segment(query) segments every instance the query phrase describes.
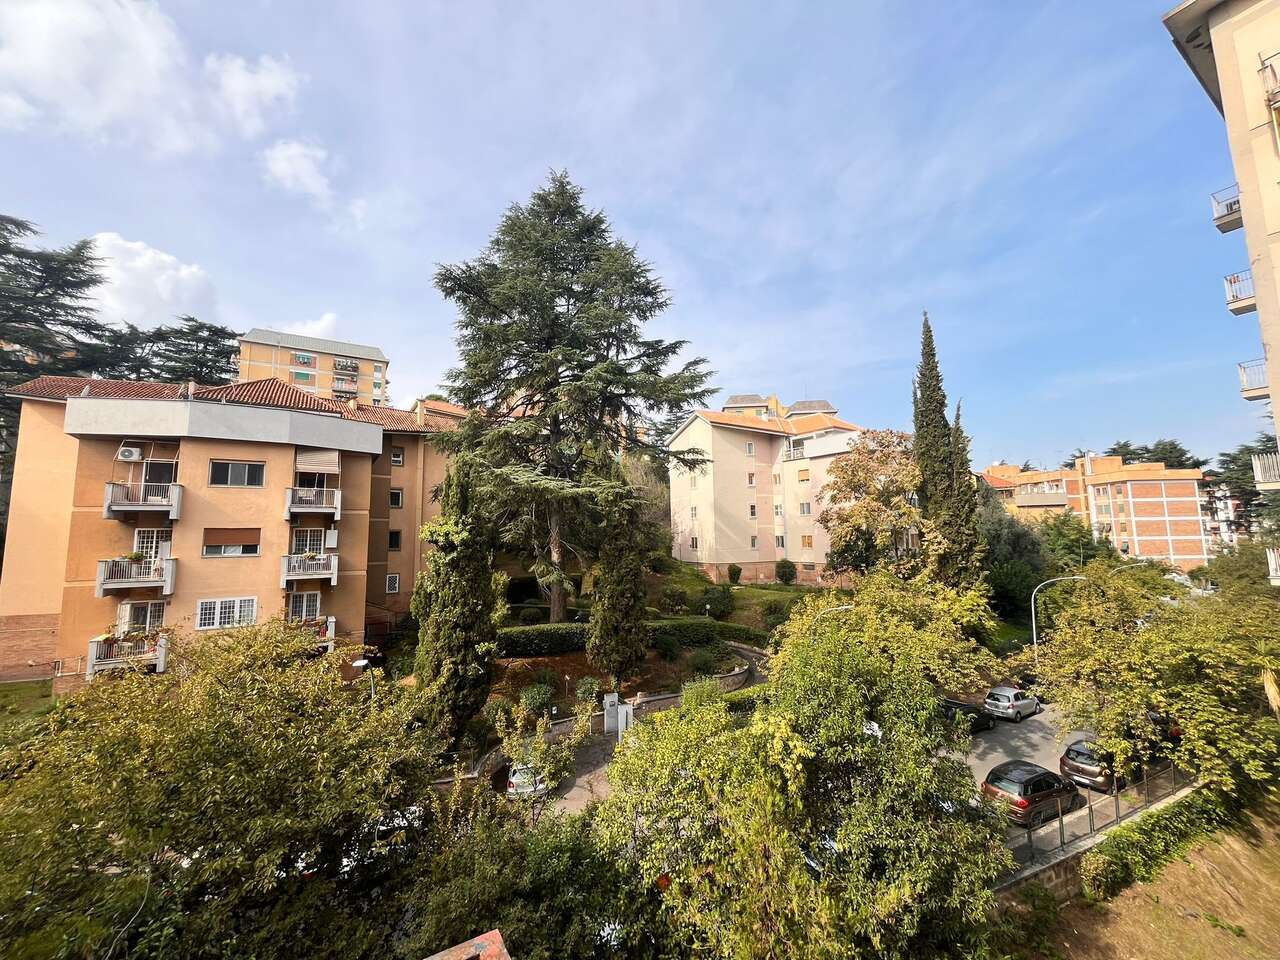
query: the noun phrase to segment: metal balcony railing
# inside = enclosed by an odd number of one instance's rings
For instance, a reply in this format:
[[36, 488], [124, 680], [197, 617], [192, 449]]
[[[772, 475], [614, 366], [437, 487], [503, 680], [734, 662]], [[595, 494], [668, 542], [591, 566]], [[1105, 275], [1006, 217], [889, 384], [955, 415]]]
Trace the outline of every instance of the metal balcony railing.
[[172, 594], [176, 561], [171, 558], [148, 558], [140, 560], [117, 559], [97, 561], [96, 594], [100, 598], [106, 590], [159, 587], [164, 595]]
[[1241, 226], [1242, 220], [1240, 191], [1238, 183], [1210, 195], [1213, 220], [1221, 232], [1229, 232]]
[[333, 369], [339, 372], [359, 374], [359, 365], [358, 361], [336, 358], [333, 360]]
[[1268, 489], [1280, 487], [1280, 453], [1253, 454], [1252, 460], [1255, 482], [1258, 486], [1269, 485]]
[[108, 481], [104, 488], [104, 518], [111, 518], [114, 513], [145, 511], [165, 512], [171, 520], [180, 518], [183, 489], [183, 485], [174, 483], [131, 483]]
[[312, 513], [332, 513], [335, 520], [341, 520], [341, 489], [332, 488], [292, 487], [286, 489], [284, 515], [287, 520], [291, 512]]
[[801, 445], [784, 449], [782, 459], [788, 461], [805, 458], [806, 454], [803, 446]]
[[1254, 390], [1268, 387], [1267, 369], [1265, 359], [1256, 359], [1250, 361], [1239, 363], [1238, 368], [1241, 386], [1241, 390]]
[[1263, 88], [1268, 100], [1273, 103], [1280, 98], [1280, 53], [1264, 60], [1260, 69], [1260, 75]]
[[304, 579], [329, 578], [332, 585], [337, 586], [338, 556], [335, 552], [326, 554], [316, 554], [286, 555], [281, 558], [281, 587], [285, 588], [289, 579]]
[[1274, 547], [1267, 547], [1266, 551], [1268, 566], [1269, 579], [1273, 585], [1280, 585], [1280, 548]]
[[1240, 272], [1228, 275], [1224, 278], [1225, 294], [1228, 305], [1242, 301], [1254, 298], [1255, 294], [1254, 283], [1251, 268]]
[[89, 641], [86, 674], [86, 679], [92, 679], [95, 673], [107, 669], [132, 665], [154, 664], [156, 672], [164, 672], [167, 658], [168, 636], [162, 632], [148, 634], [113, 636], [105, 635]]

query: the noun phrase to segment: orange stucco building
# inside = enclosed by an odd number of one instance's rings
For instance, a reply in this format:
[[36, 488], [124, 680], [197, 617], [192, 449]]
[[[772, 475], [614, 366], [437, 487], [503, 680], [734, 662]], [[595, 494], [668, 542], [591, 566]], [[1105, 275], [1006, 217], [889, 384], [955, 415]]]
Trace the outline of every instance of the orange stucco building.
[[42, 376], [9, 391], [22, 401], [3, 573], [0, 577], [0, 677], [55, 676], [55, 688], [63, 690], [127, 660], [165, 669], [161, 626], [198, 632], [283, 616], [313, 624], [322, 643], [363, 641], [368, 625], [392, 622], [405, 614], [423, 553], [416, 531], [437, 509], [431, 497], [447, 463], [432, 438], [457, 423], [464, 411], [445, 403], [421, 400], [412, 412], [318, 397], [272, 378], [217, 387]]
[[989, 467], [982, 474], [1011, 512], [1025, 519], [1035, 519], [1049, 513], [1072, 510], [1091, 526], [1096, 539], [1108, 539], [1129, 558], [1148, 557], [1188, 570], [1205, 564], [1213, 552], [1201, 506], [1203, 473], [1197, 469], [1172, 469], [1161, 463], [1124, 463], [1121, 457], [1090, 456], [1078, 458], [1073, 467], [1041, 471], [1024, 471], [1014, 465], [1000, 464]]

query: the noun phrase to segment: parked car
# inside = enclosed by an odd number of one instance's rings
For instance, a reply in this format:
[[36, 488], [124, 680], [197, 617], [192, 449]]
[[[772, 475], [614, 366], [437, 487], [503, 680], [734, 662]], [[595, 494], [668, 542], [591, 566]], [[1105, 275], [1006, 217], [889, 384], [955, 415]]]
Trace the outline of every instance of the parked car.
[[955, 722], [958, 713], [967, 717], [970, 731], [974, 733], [991, 729], [995, 726], [995, 721], [991, 714], [986, 711], [984, 707], [949, 698], [943, 698], [943, 708], [948, 721]]
[[1069, 743], [1060, 758], [1059, 768], [1062, 775], [1087, 788], [1109, 793], [1112, 789], [1123, 790], [1126, 784], [1126, 777], [1115, 773], [1114, 757], [1102, 751], [1096, 743], [1083, 739]]
[[549, 790], [549, 786], [545, 779], [530, 766], [525, 764], [516, 764], [511, 767], [508, 776], [505, 794], [508, 799], [537, 798], [544, 796]]
[[1039, 702], [1034, 696], [1018, 688], [1006, 686], [994, 687], [988, 694], [984, 703], [985, 710], [994, 715], [1019, 722], [1025, 717], [1037, 714], [1041, 709]]
[[1036, 674], [1029, 672], [1024, 672], [1017, 675], [1016, 679], [1022, 689], [1032, 693], [1040, 704], [1050, 703], [1050, 699], [1044, 695], [1043, 690], [1039, 683], [1039, 678]]
[[990, 771], [981, 785], [981, 793], [1004, 804], [1011, 822], [1019, 826], [1034, 827], [1084, 805], [1086, 801], [1073, 782], [1037, 764], [1015, 760], [999, 764]]

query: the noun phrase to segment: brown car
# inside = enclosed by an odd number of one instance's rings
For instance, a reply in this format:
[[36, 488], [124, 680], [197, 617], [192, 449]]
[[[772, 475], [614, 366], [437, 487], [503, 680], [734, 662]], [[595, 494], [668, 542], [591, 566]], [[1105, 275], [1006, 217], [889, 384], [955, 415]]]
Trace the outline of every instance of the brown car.
[[1113, 773], [1114, 759], [1102, 752], [1098, 745], [1090, 741], [1081, 739], [1068, 745], [1059, 760], [1060, 771], [1063, 776], [1084, 787], [1103, 792], [1110, 792], [1113, 788], [1123, 790], [1126, 782], [1123, 775], [1118, 777]]
[[1037, 764], [1015, 760], [999, 764], [990, 771], [981, 786], [982, 794], [1005, 804], [1010, 821], [1017, 826], [1034, 827], [1084, 805], [1084, 799], [1079, 793], [1074, 783]]

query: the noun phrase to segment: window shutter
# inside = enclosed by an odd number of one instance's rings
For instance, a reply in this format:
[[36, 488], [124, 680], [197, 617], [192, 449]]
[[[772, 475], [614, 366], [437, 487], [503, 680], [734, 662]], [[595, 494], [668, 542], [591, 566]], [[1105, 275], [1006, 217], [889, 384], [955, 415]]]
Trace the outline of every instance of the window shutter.
[[260, 544], [260, 528], [205, 528], [203, 544], [207, 546], [222, 545], [233, 545]]
[[338, 450], [330, 449], [304, 448], [300, 447], [296, 449], [295, 459], [296, 469], [300, 472], [309, 472], [331, 474], [340, 474], [340, 454]]

